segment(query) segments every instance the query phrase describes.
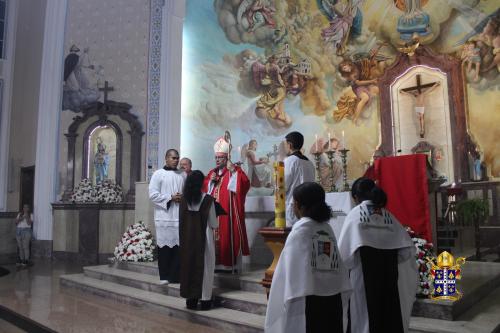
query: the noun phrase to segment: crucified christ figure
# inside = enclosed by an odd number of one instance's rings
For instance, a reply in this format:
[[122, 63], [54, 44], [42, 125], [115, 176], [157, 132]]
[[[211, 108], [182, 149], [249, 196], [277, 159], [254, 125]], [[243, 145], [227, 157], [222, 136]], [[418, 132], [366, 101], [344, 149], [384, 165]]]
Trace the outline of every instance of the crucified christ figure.
[[437, 88], [441, 83], [437, 82], [421, 85], [420, 82], [420, 75], [417, 75], [417, 85], [414, 87], [405, 88], [398, 91], [402, 94], [406, 94], [414, 98], [414, 107], [419, 121], [420, 131], [420, 137], [424, 139], [425, 131], [425, 121], [424, 117], [425, 105], [425, 96], [427, 95]]

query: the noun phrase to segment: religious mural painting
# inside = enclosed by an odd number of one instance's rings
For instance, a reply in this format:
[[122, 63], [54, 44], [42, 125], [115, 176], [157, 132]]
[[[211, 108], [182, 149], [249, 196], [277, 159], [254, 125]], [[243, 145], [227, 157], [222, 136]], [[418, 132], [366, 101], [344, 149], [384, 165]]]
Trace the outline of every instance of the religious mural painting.
[[88, 46], [84, 47], [82, 52], [76, 44], [70, 46], [69, 53], [65, 56], [64, 65], [63, 90], [63, 101], [62, 109], [76, 112], [80, 111], [81, 107], [89, 105], [98, 101], [100, 97], [99, 86], [103, 80], [104, 70], [103, 66], [95, 63], [90, 54], [90, 49]]
[[[498, 91], [499, 10], [493, 1], [458, 1], [444, 2], [413, 0], [318, 0], [314, 1], [296, 0], [283, 1], [263, 0], [216, 0], [212, 2], [196, 0], [188, 2], [184, 33], [183, 72], [182, 153], [193, 157], [195, 168], [206, 170], [212, 167], [212, 154], [207, 145], [227, 129], [233, 134], [233, 146], [239, 146], [243, 166], [254, 178], [250, 195], [271, 194], [272, 185], [268, 183], [272, 160], [283, 158], [283, 137], [288, 131], [297, 130], [305, 135], [304, 151], [311, 157], [314, 152], [324, 153], [320, 158], [321, 181], [326, 183], [332, 172], [336, 182], [341, 180], [340, 156], [333, 157], [335, 167], [331, 170], [326, 152], [332, 149], [350, 148], [348, 178], [361, 176], [380, 143], [380, 114], [392, 110], [381, 110], [378, 101], [380, 90], [378, 80], [393, 63], [398, 54], [404, 53], [411, 57], [420, 45], [430, 46], [436, 54], [444, 54], [462, 60], [467, 82], [469, 128], [493, 177], [500, 176], [500, 152], [492, 139], [500, 134], [489, 122], [494, 119], [500, 121]], [[436, 99], [447, 100], [446, 80], [438, 73], [414, 72], [412, 81], [391, 93], [395, 100], [403, 100], [411, 123], [409, 129], [402, 127], [402, 137], [412, 135], [410, 149], [422, 140], [435, 147], [434, 162], [438, 164], [451, 159], [447, 154], [448, 139], [429, 134], [432, 116], [416, 112], [416, 97], [405, 95], [421, 75], [437, 84], [416, 90], [432, 96], [423, 106], [431, 110], [430, 101]], [[449, 116], [441, 115], [439, 119], [449, 125]], [[444, 103], [439, 113], [449, 112]], [[441, 176], [450, 177], [443, 171]]]

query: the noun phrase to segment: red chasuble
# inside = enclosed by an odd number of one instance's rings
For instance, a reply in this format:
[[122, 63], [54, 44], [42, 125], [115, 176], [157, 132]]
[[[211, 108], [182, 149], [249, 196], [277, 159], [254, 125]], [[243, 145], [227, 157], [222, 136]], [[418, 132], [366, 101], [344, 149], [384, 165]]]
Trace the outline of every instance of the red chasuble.
[[[229, 218], [230, 204], [229, 205], [231, 195], [232, 207], [231, 211], [233, 234], [233, 252], [236, 265], [236, 259], [239, 254], [246, 255], [250, 255], [245, 223], [245, 210], [244, 210], [246, 194], [250, 188], [250, 182], [243, 170], [239, 167], [235, 167], [237, 175], [237, 188], [236, 193], [231, 192], [227, 189], [231, 174], [225, 167], [222, 174], [218, 179], [210, 194], [212, 195], [225, 211], [227, 215], [218, 216], [219, 228], [216, 235], [216, 264], [220, 264], [226, 266], [232, 266], [230, 249], [231, 244]], [[211, 175], [218, 170], [213, 168], [208, 174], [205, 179], [202, 191], [208, 193], [209, 186]]]

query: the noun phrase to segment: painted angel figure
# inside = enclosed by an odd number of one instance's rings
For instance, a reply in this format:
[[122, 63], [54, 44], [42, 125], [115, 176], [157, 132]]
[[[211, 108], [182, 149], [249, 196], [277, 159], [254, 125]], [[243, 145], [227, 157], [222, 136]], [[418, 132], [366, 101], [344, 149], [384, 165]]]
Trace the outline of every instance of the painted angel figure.
[[345, 4], [341, 5], [339, 0], [316, 0], [320, 11], [327, 17], [330, 22], [330, 25], [322, 30], [321, 35], [324, 41], [332, 44], [338, 55], [345, 53], [347, 43], [350, 38], [354, 38], [361, 35], [362, 27], [362, 12], [358, 7], [362, 0], [347, 0]]
[[247, 176], [251, 183], [251, 187], [266, 187], [270, 188], [271, 184], [272, 172], [269, 166], [269, 157], [263, 157], [257, 158], [256, 153], [258, 145], [257, 140], [253, 139], [248, 142], [249, 143], [244, 145], [241, 151], [241, 155], [242, 160], [246, 162], [247, 168]]
[[252, 66], [252, 74], [254, 83], [261, 95], [257, 103], [255, 111], [257, 117], [267, 119], [273, 128], [288, 128], [291, 124], [291, 118], [284, 110], [284, 100], [287, 94], [285, 82], [282, 77], [282, 71], [278, 64], [278, 59], [276, 55], [271, 55], [267, 60], [266, 64], [263, 64], [258, 61], [254, 62]]
[[373, 100], [379, 94], [379, 89], [377, 83], [377, 79], [384, 73], [387, 58], [382, 56], [378, 57], [378, 52], [384, 44], [380, 44], [377, 48], [372, 49], [368, 55], [361, 55], [357, 56], [352, 60], [345, 60], [339, 64], [339, 71], [341, 75], [351, 87], [354, 95], [345, 93], [337, 102], [337, 108], [334, 112], [334, 118], [336, 122], [340, 121], [345, 117], [351, 118], [354, 123], [358, 125], [358, 120], [366, 106], [367, 108]]
[[249, 32], [253, 32], [260, 27], [265, 26], [275, 27], [275, 22], [273, 16], [275, 12], [275, 8], [263, 3], [263, 0], [243, 0], [240, 4], [237, 11], [237, 20], [239, 25]]

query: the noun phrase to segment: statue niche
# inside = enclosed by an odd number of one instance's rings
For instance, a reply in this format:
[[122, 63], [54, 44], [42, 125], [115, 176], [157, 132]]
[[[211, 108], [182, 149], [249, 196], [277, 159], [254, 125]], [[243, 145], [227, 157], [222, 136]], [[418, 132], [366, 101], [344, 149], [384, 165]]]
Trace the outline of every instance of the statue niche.
[[97, 102], [82, 109], [82, 115], [74, 117], [65, 135], [68, 141], [66, 188], [62, 198], [63, 201], [69, 201], [75, 185], [83, 178], [87, 178], [94, 183], [107, 179], [113, 180], [116, 184], [121, 185], [124, 190], [128, 190], [125, 199], [128, 203], [134, 201], [135, 195], [135, 182], [140, 181], [141, 169], [141, 143], [143, 134], [142, 125], [136, 116], [130, 113], [131, 105], [107, 100], [105, 104]]
[[[413, 147], [418, 146], [420, 142], [424, 141], [436, 148], [437, 155], [433, 156], [431, 160], [439, 159], [438, 164], [434, 166], [438, 173], [448, 178], [449, 182], [470, 181], [467, 151], [475, 150], [475, 145], [467, 130], [465, 101], [464, 96], [464, 81], [460, 60], [447, 55], [435, 54], [428, 46], [422, 45], [410, 54], [400, 53], [393, 64], [387, 68], [383, 76], [379, 78], [381, 115], [381, 141], [380, 149], [387, 155], [395, 155], [399, 152], [411, 155]], [[427, 90], [428, 94], [422, 98], [424, 105], [424, 111], [416, 108], [416, 97], [401, 92], [411, 92], [416, 90], [421, 93]]]

